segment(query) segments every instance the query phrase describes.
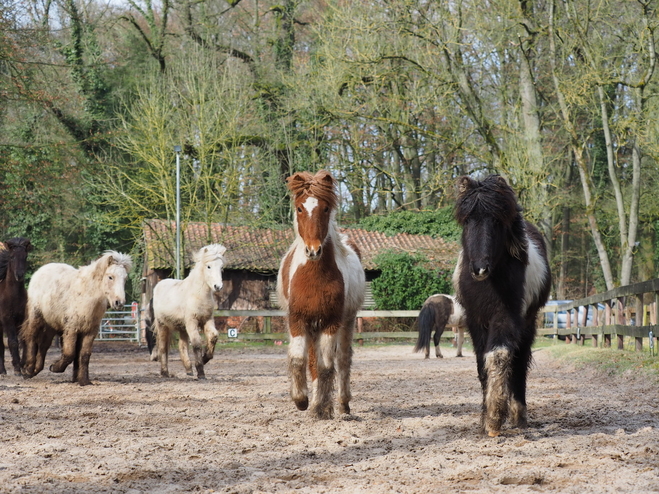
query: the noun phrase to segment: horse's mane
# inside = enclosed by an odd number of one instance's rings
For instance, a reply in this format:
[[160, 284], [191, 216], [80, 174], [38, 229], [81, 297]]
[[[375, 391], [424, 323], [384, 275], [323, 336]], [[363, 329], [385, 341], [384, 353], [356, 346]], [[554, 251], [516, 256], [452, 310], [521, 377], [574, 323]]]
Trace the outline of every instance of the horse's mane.
[[193, 260], [195, 263], [200, 262], [211, 262], [219, 258], [223, 258], [224, 254], [226, 253], [226, 249], [223, 245], [219, 244], [210, 244], [202, 248], [193, 255]]
[[331, 209], [336, 209], [338, 202], [338, 197], [335, 188], [336, 182], [332, 175], [326, 170], [320, 170], [314, 176], [309, 172], [299, 172], [287, 178], [288, 186], [292, 193], [295, 199], [297, 199], [304, 195], [318, 198], [327, 202]]
[[6, 277], [8, 269], [10, 257], [11, 257], [11, 250], [17, 247], [22, 247], [27, 249], [30, 245], [30, 240], [20, 237], [16, 237], [10, 239], [5, 242], [0, 242], [0, 281], [3, 281]]
[[458, 223], [463, 226], [472, 217], [492, 217], [506, 227], [510, 234], [507, 240], [509, 253], [514, 257], [522, 259], [528, 247], [526, 241], [524, 220], [522, 214], [522, 208], [517, 201], [516, 194], [504, 178], [498, 175], [491, 175], [479, 182], [465, 175], [458, 180], [458, 195], [455, 208], [455, 216]]

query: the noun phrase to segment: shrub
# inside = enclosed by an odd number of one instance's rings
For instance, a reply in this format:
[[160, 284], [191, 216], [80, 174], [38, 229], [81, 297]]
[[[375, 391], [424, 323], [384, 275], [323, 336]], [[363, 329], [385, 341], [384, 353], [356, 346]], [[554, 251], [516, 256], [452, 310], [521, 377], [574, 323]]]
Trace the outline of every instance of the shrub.
[[374, 260], [381, 271], [381, 275], [372, 282], [371, 286], [374, 299], [378, 309], [387, 310], [413, 310], [420, 309], [427, 297], [436, 293], [452, 293], [451, 273], [447, 271], [434, 271], [427, 267], [428, 261], [423, 255], [412, 255], [404, 252], [388, 251], [377, 256]]

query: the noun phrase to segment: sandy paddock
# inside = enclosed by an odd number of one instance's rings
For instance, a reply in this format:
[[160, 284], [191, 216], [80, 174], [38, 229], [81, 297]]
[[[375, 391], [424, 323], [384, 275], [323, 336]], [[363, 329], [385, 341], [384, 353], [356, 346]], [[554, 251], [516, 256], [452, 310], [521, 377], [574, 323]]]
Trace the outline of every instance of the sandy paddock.
[[[444, 359], [425, 360], [408, 346], [356, 347], [353, 369], [352, 417], [316, 423], [305, 413], [296, 411], [288, 396], [285, 347], [241, 350], [217, 349], [216, 358], [207, 365], [207, 381], [199, 382], [185, 375], [177, 354], [172, 354], [170, 369], [177, 377], [163, 380], [159, 375], [159, 364], [148, 361], [146, 351], [94, 351], [89, 370], [94, 386], [81, 387], [70, 382], [71, 370], [60, 376], [46, 370], [31, 380], [10, 376], [0, 379], [0, 493], [166, 493], [195, 492], [257, 493], [261, 492], [338, 493], [539, 492], [597, 493], [608, 492], [659, 492], [659, 392], [656, 383], [624, 377], [612, 378], [573, 368], [550, 357], [545, 350], [536, 351], [528, 392], [530, 429], [505, 431], [501, 437], [493, 439], [479, 435], [480, 391], [473, 354], [459, 359], [447, 348]], [[52, 349], [46, 365], [56, 359], [58, 350]]]

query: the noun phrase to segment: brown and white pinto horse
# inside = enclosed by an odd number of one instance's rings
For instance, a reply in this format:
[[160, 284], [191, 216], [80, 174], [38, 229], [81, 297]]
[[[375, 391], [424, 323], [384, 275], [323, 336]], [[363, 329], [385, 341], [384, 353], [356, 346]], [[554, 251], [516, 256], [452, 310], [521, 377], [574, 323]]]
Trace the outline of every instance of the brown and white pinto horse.
[[363, 303], [365, 288], [365, 275], [361, 264], [359, 250], [347, 237], [338, 232], [335, 218], [338, 199], [335, 189], [335, 180], [329, 172], [323, 170], [313, 175], [308, 172], [296, 173], [287, 179], [295, 205], [294, 222], [296, 238], [281, 262], [277, 283], [277, 289], [280, 305], [286, 311], [290, 336], [288, 363], [291, 379], [290, 395], [299, 410], [306, 410], [309, 405], [306, 370], [309, 365], [313, 386], [311, 413], [314, 418], [329, 419], [333, 417], [332, 393], [336, 371], [338, 377], [339, 413], [350, 413], [350, 370], [352, 359], [352, 338], [357, 312]]

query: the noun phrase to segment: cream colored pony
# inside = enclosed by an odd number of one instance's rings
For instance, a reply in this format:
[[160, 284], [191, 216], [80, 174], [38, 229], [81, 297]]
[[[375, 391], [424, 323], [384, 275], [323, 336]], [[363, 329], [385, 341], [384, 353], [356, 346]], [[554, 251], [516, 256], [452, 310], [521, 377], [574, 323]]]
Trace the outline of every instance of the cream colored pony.
[[31, 378], [43, 369], [47, 350], [56, 334], [62, 335], [62, 353], [60, 359], [50, 366], [51, 372], [62, 373], [73, 362], [73, 381], [83, 385], [91, 384], [88, 367], [94, 341], [99, 331], [101, 320], [108, 307], [118, 310], [125, 304], [124, 284], [133, 262], [129, 255], [107, 250], [100, 258], [88, 265], [77, 269], [67, 264], [57, 263], [46, 264], [35, 272], [29, 283], [26, 319], [20, 331], [20, 336], [25, 348], [22, 361], [22, 372], [24, 377]]
[[[213, 352], [218, 336], [218, 332], [214, 325], [213, 312], [215, 305], [213, 294], [219, 292], [223, 286], [222, 273], [226, 248], [219, 244], [211, 244], [200, 249], [194, 256], [195, 265], [188, 276], [183, 280], [165, 279], [159, 282], [154, 288], [153, 305], [158, 354], [161, 365], [161, 376], [170, 377], [168, 369], [168, 358], [170, 337], [173, 331], [179, 332], [179, 349], [182, 362], [188, 374], [192, 373], [190, 359], [188, 353], [188, 343], [192, 344], [195, 357], [195, 365], [198, 379], [205, 379], [204, 366], [213, 356]], [[202, 340], [199, 333], [200, 329], [204, 332], [207, 342], [206, 350], [202, 346]]]

